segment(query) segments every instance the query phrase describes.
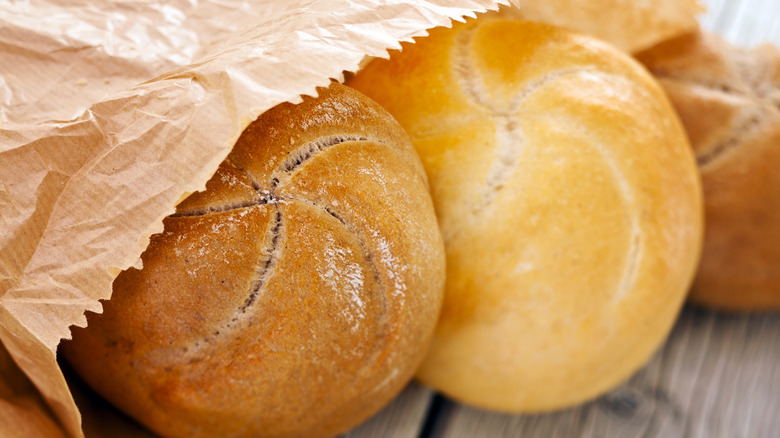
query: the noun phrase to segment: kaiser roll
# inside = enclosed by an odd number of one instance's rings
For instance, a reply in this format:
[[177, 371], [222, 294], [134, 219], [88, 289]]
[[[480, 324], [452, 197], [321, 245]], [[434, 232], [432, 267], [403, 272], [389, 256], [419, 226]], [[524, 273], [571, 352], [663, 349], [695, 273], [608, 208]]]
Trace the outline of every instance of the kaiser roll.
[[101, 315], [89, 314], [87, 329], [73, 329], [73, 340], [61, 347], [67, 361], [97, 392], [160, 435], [175, 437], [321, 437], [343, 432], [370, 416], [395, 396], [412, 377], [429, 345], [441, 304], [444, 280], [444, 254], [424, 171], [405, 132], [381, 107], [352, 89], [335, 84], [297, 105], [282, 104], [269, 110], [247, 128], [204, 191], [189, 196], [164, 223], [164, 233], [154, 236], [142, 256], [143, 268], [123, 271], [114, 282], [114, 293]]
[[750, 50], [734, 47], [713, 34], [696, 33], [668, 41], [637, 56], [659, 79], [680, 115], [691, 141], [703, 179], [706, 227], [702, 260], [689, 297], [692, 301], [706, 306], [734, 310], [780, 310], [780, 50], [767, 44]]
[[600, 41], [545, 25], [517, 21], [480, 19], [448, 29], [439, 28], [384, 60], [376, 60], [356, 75], [351, 85], [369, 95], [390, 111], [410, 133], [427, 172], [447, 254], [447, 280], [444, 305], [431, 350], [418, 374], [420, 380], [461, 401], [485, 408], [516, 412], [551, 410], [581, 402], [612, 388], [644, 364], [665, 339], [679, 311], [699, 257], [702, 228], [702, 199], [696, 165], [680, 121], [659, 86], [638, 63]]

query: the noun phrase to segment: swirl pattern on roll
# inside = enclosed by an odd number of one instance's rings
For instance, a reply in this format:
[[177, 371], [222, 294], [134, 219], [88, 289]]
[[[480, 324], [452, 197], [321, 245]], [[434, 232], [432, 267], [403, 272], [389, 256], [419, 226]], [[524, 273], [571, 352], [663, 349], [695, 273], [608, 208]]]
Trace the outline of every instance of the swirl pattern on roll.
[[404, 131], [381, 107], [353, 90], [336, 84], [297, 105], [283, 104], [268, 111], [246, 129], [205, 190], [189, 196], [165, 222], [165, 232], [154, 237], [142, 258], [144, 267], [123, 272], [114, 283], [114, 294], [102, 315], [90, 315], [88, 329], [74, 329], [74, 340], [63, 347], [69, 362], [99, 393], [163, 436], [330, 436], [354, 426], [387, 403], [411, 377], [429, 343], [441, 304], [444, 275], [443, 249], [423, 168]]
[[417, 377], [459, 401], [501, 411], [524, 412], [556, 409], [582, 402], [615, 386], [643, 364], [666, 337], [683, 302], [700, 250], [702, 227], [701, 189], [696, 165], [680, 122], [659, 86], [634, 60], [598, 40], [545, 25], [511, 20], [480, 19], [446, 29], [439, 28], [384, 60], [375, 60], [348, 83], [382, 104], [408, 130], [425, 166], [447, 252], [447, 284], [442, 315], [431, 350]]

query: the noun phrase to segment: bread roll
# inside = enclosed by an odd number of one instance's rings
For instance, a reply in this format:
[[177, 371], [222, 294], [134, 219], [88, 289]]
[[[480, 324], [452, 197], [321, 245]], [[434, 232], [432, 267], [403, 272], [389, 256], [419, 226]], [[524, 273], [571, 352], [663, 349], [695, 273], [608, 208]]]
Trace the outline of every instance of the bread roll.
[[444, 280], [444, 254], [424, 171], [405, 132], [381, 107], [353, 90], [336, 84], [298, 105], [282, 104], [268, 111], [246, 129], [203, 193], [190, 195], [164, 223], [164, 233], [154, 236], [142, 256], [143, 268], [123, 271], [114, 282], [114, 294], [101, 315], [90, 314], [87, 329], [73, 329], [73, 341], [63, 344], [63, 354], [81, 376], [104, 397], [160, 435], [174, 437], [324, 437], [343, 432], [370, 416], [395, 396], [412, 377], [429, 344], [441, 304]]
[[679, 311], [699, 255], [702, 230], [702, 200], [696, 166], [681, 124], [657, 83], [636, 62], [596, 40], [540, 24], [505, 20], [477, 20], [448, 29], [439, 28], [385, 60], [376, 60], [355, 76], [350, 85], [374, 98], [394, 115], [410, 134], [426, 168], [447, 253], [447, 281], [444, 307], [431, 350], [418, 375], [420, 380], [463, 402], [496, 410], [518, 412], [551, 410], [581, 402], [612, 388], [640, 367], [665, 339]]
[[706, 227], [702, 261], [690, 295], [692, 301], [706, 306], [734, 310], [780, 310], [780, 50], [768, 44], [749, 51], [735, 47], [712, 34], [699, 33], [666, 42], [637, 56], [659, 79], [679, 113], [690, 137], [703, 179]]

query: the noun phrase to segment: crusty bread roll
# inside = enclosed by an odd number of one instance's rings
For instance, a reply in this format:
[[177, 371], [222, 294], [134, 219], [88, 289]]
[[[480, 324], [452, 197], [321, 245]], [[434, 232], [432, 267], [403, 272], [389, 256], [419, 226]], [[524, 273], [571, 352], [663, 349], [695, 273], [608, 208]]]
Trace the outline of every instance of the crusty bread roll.
[[733, 310], [759, 310], [780, 309], [780, 50], [768, 44], [751, 50], [734, 47], [713, 34], [698, 33], [671, 40], [637, 55], [659, 79], [679, 113], [690, 137], [702, 176], [704, 190], [706, 227], [702, 261], [690, 295], [691, 301], [708, 306]]
[[164, 223], [166, 231], [153, 237], [142, 257], [143, 269], [128, 269], [116, 278], [112, 299], [104, 304], [103, 315], [90, 314], [87, 329], [73, 329], [73, 339], [61, 348], [67, 360], [97, 392], [160, 435], [178, 437], [324, 437], [342, 432], [370, 416], [395, 396], [412, 377], [429, 344], [441, 304], [444, 281], [444, 253], [423, 169], [405, 132], [381, 107], [353, 90], [336, 84], [298, 105], [282, 104], [268, 111], [247, 128], [204, 191], [188, 197]]
[[550, 410], [581, 402], [614, 387], [642, 365], [666, 337], [681, 306], [698, 260], [702, 230], [702, 200], [695, 162], [680, 122], [658, 85], [638, 63], [598, 41], [544, 25], [508, 20], [482, 20], [435, 31], [415, 44], [407, 44], [387, 60], [375, 60], [349, 83], [375, 99], [392, 113], [409, 132], [426, 168], [447, 253], [447, 282], [444, 307], [431, 350], [418, 375], [420, 380], [463, 402], [491, 409], [516, 412]]

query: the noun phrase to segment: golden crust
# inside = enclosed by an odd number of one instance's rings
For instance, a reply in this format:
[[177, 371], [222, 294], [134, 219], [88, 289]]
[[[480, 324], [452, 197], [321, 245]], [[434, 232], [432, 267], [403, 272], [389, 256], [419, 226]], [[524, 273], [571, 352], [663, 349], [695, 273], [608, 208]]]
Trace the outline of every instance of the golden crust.
[[385, 60], [375, 60], [348, 83], [385, 106], [409, 132], [426, 168], [447, 252], [447, 282], [444, 306], [431, 351], [418, 374], [420, 380], [463, 402], [504, 411], [534, 411], [554, 409], [580, 402], [614, 387], [642, 365], [666, 337], [676, 317], [693, 274], [700, 249], [702, 226], [701, 191], [695, 164], [683, 130], [663, 92], [643, 68], [624, 55], [592, 39], [544, 25], [508, 20], [480, 20], [446, 29], [439, 28]]
[[89, 315], [87, 329], [73, 329], [74, 341], [62, 344], [65, 357], [88, 383], [109, 400], [162, 436], [201, 437], [221, 436], [306, 437], [329, 436], [345, 431], [370, 416], [397, 394], [413, 374], [427, 348], [440, 309], [444, 279], [443, 250], [423, 169], [404, 131], [382, 108], [351, 89], [336, 84], [298, 105], [284, 104], [271, 109], [248, 127], [203, 193], [194, 194], [179, 206], [176, 214], [165, 219], [165, 232], [155, 236], [142, 256], [144, 267], [123, 272], [114, 283], [114, 293], [101, 315]]
[[780, 50], [768, 44], [750, 51], [734, 47], [713, 34], [697, 33], [669, 41], [638, 55], [639, 59], [658, 77], [680, 115], [697, 156], [703, 179], [706, 229], [702, 261], [689, 298], [698, 304], [730, 310], [761, 310], [780, 309], [780, 170]]

